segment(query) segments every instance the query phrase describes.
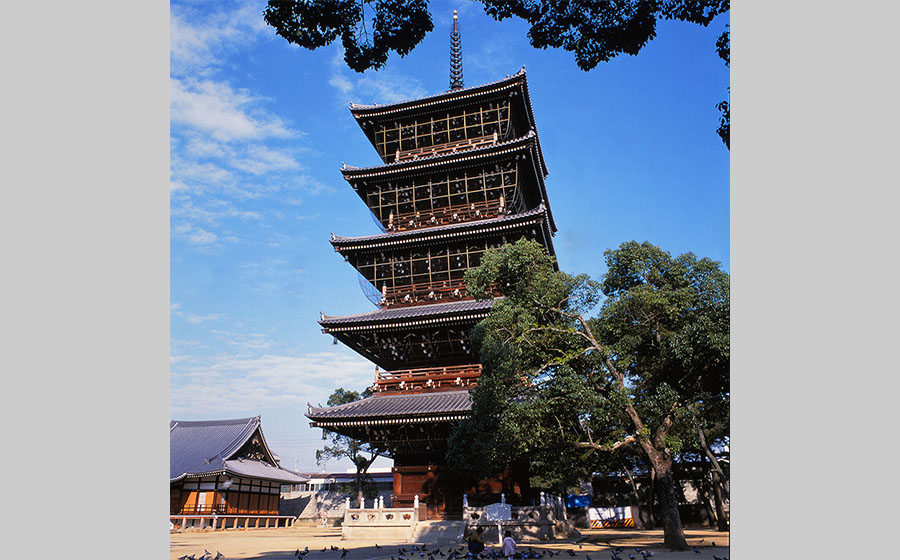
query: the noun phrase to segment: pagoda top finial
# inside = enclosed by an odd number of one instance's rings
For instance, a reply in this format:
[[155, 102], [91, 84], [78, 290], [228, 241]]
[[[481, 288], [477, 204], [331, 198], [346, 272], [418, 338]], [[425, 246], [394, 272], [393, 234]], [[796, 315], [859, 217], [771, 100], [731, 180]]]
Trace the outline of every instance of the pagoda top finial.
[[457, 9], [453, 11], [453, 25], [451, 35], [450, 83], [450, 91], [461, 89], [464, 87], [462, 73], [462, 65], [461, 36], [459, 30]]

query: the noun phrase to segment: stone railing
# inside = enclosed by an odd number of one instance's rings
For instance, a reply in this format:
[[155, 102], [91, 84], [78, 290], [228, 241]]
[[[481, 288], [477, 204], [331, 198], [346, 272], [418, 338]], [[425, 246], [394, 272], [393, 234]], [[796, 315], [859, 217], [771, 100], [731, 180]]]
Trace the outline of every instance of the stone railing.
[[419, 518], [417, 505], [412, 508], [385, 508], [382, 500], [376, 500], [371, 508], [349, 508], [349, 497], [342, 524], [342, 540], [371, 539], [377, 539], [401, 541], [407, 541], [411, 538]]
[[470, 507], [466, 496], [463, 497], [463, 519], [469, 532], [481, 526], [485, 532], [485, 541], [501, 543], [504, 531], [510, 530], [517, 541], [538, 540], [550, 540], [569, 537], [572, 529], [566, 518], [565, 506], [561, 496], [548, 496], [541, 492], [540, 504], [531, 506], [512, 506], [505, 503], [505, 496], [501, 495], [501, 502], [482, 507]]
[[226, 514], [222, 515], [214, 514], [178, 514], [169, 516], [172, 530], [183, 531], [188, 529], [205, 530], [203, 529], [218, 530], [231, 529], [248, 530], [252, 528], [285, 528], [294, 526], [296, 520], [295, 516], [272, 515]]

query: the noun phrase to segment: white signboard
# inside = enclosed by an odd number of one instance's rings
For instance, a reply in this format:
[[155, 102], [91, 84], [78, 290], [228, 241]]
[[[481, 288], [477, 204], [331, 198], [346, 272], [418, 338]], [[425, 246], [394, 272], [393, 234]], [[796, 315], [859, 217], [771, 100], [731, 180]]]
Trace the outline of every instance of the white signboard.
[[603, 521], [632, 519], [632, 514], [630, 505], [624, 507], [602, 508], [589, 508], [588, 512], [589, 520]]
[[511, 505], [504, 503], [494, 503], [496, 504], [491, 504], [485, 507], [484, 519], [487, 521], [504, 521], [511, 520]]

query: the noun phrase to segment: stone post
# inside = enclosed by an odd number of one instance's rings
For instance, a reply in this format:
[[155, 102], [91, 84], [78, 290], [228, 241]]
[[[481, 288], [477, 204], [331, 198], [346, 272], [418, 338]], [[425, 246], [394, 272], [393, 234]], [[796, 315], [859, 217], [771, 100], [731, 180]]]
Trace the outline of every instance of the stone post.
[[542, 506], [546, 505], [546, 500], [545, 493], [546, 492], [542, 491], [540, 493], [540, 505]]
[[378, 509], [384, 509], [384, 505], [383, 496], [378, 496]]
[[418, 510], [419, 506], [419, 497], [417, 493], [414, 497], [414, 509]]
[[463, 495], [463, 507], [464, 509], [469, 507], [468, 502], [467, 494], [465, 492]]
[[505, 493], [501, 493], [501, 504], [505, 504], [506, 503], [505, 498]]
[[351, 501], [350, 497], [346, 497], [345, 502], [345, 512], [350, 510], [351, 508]]

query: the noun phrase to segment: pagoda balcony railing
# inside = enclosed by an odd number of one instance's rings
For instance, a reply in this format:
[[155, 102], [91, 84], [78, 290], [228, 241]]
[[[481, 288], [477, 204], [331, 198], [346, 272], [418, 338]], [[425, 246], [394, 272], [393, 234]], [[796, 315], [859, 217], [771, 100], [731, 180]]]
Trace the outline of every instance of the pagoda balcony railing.
[[482, 368], [481, 364], [471, 364], [467, 365], [424, 368], [390, 371], [376, 371], [375, 383], [372, 390], [376, 393], [391, 392], [413, 392], [430, 390], [474, 387], [481, 374]]
[[449, 224], [493, 218], [507, 214], [508, 210], [500, 200], [491, 200], [437, 208], [427, 211], [420, 211], [392, 214], [386, 227], [388, 231], [401, 231], [431, 227]]
[[382, 307], [401, 307], [459, 300], [467, 298], [467, 291], [464, 283], [461, 279], [453, 281], [427, 282], [415, 284], [409, 284], [397, 286], [385, 286], [381, 303]]
[[489, 135], [450, 142], [409, 150], [401, 151], [396, 151], [394, 161], [398, 162], [417, 159], [423, 157], [429, 157], [462, 151], [492, 145], [499, 141], [497, 132]]

